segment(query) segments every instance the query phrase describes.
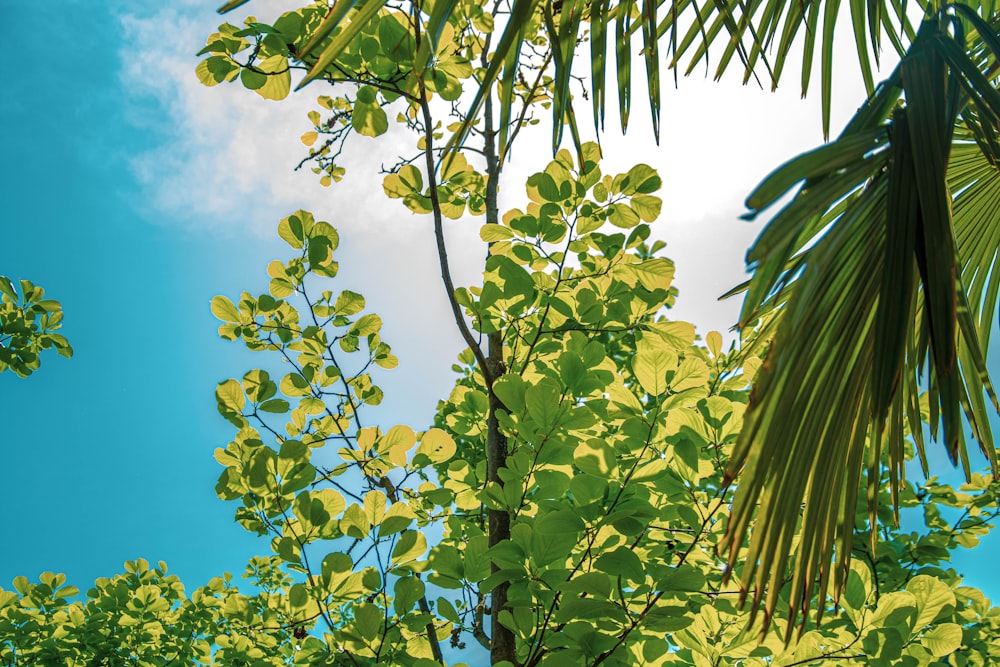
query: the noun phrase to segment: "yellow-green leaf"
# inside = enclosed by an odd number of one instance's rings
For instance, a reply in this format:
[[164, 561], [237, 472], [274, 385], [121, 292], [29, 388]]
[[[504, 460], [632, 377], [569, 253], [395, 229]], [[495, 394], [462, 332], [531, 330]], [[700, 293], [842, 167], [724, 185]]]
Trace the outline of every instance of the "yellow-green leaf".
[[456, 444], [450, 435], [444, 431], [437, 428], [432, 428], [425, 432], [421, 438], [421, 441], [416, 453], [425, 455], [431, 463], [440, 463], [448, 460], [456, 453]]
[[214, 316], [220, 320], [229, 323], [237, 323], [241, 321], [240, 313], [231, 300], [224, 296], [220, 295], [212, 298], [211, 303], [211, 310]]
[[391, 506], [382, 519], [379, 528], [379, 535], [383, 537], [401, 532], [409, 527], [412, 522], [416, 519], [416, 515], [405, 502], [395, 502]]
[[962, 627], [955, 623], [945, 623], [933, 628], [924, 635], [920, 642], [936, 657], [942, 657], [951, 654], [961, 647], [963, 640], [963, 634]]

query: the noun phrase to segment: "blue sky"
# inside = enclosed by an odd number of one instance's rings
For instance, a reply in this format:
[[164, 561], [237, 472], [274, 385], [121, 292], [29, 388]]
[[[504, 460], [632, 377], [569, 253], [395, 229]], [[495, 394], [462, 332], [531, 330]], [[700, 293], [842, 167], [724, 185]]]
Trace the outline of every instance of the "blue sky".
[[[155, 10], [120, 1], [39, 3], [0, 0], [5, 18], [0, 28], [9, 53], [22, 54], [5, 68], [5, 89], [0, 101], [3, 215], [0, 274], [33, 280], [63, 303], [74, 359], [44, 357], [41, 371], [26, 380], [0, 374], [2, 502], [6, 537], [0, 544], [0, 587], [22, 574], [34, 578], [42, 571], [64, 572], [81, 588], [120, 571], [125, 559], [165, 560], [191, 589], [224, 571], [240, 572], [248, 557], [270, 549], [231, 521], [234, 507], [217, 499], [213, 489], [219, 470], [211, 452], [228, 441], [232, 428], [215, 413], [214, 384], [251, 368], [254, 360], [218, 338], [208, 304], [213, 295], [264, 290], [264, 266], [282, 250], [272, 230], [281, 216], [306, 207], [342, 230], [340, 286], [362, 292], [386, 321], [385, 336], [401, 359], [401, 368], [386, 378], [387, 400], [376, 419], [425, 427], [438, 397], [447, 395], [452, 377], [447, 369], [462, 345], [449, 323], [426, 224], [382, 197], [377, 167], [407, 149], [403, 136], [383, 141], [386, 156], [357, 145], [344, 187], [322, 190], [309, 174], [293, 173], [314, 92], [277, 105], [237, 89], [203, 89], [194, 78], [195, 54], [219, 20], [210, 1], [188, 0]], [[681, 297], [675, 316], [721, 330], [734, 318], [738, 303], [716, 304], [713, 298], [742, 278], [742, 253], [756, 229], [736, 220], [744, 195], [771, 167], [820, 140], [816, 100], [799, 101], [797, 89], [770, 95], [755, 90], [683, 80], [679, 97], [667, 91], [663, 147], [646, 142], [640, 108], [632, 141], [607, 144], [611, 170], [645, 159], [664, 174], [666, 213], [657, 229], [677, 262]], [[996, 598], [985, 548], [959, 555], [958, 569]], [[474, 281], [478, 251], [456, 257], [459, 283]], [[834, 126], [856, 107], [860, 97], [846, 82]], [[544, 163], [526, 150], [510, 174], [512, 182]], [[467, 222], [447, 230], [455, 244], [471, 243], [479, 225]], [[728, 187], [708, 197], [705, 174]], [[749, 119], [741, 129], [729, 122], [736, 107]], [[264, 17], [278, 2], [251, 4]], [[512, 187], [504, 196], [515, 205], [521, 193]]]

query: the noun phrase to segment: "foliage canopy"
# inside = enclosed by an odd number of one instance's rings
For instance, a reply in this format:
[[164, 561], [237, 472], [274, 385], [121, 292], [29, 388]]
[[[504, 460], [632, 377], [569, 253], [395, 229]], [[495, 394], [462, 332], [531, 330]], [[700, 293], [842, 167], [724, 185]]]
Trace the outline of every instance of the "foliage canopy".
[[21, 280], [16, 284], [6, 277], [0, 275], [0, 372], [11, 370], [21, 377], [27, 377], [40, 367], [40, 351], [54, 348], [62, 357], [72, 357], [72, 348], [64, 336], [54, 332], [61, 327], [63, 313], [59, 301], [44, 298], [44, 289], [27, 280]]
[[[916, 33], [900, 8], [902, 65], [877, 89], [864, 69], [872, 97], [837, 140], [778, 169], [747, 200], [755, 213], [801, 182], [805, 184], [750, 251], [757, 272], [747, 288], [740, 344], [724, 351], [721, 336], [669, 318], [674, 268], [648, 226], [660, 215], [659, 175], [645, 164], [616, 175], [602, 173], [600, 147], [583, 141], [571, 105], [572, 55], [584, 23], [590, 24], [594, 119], [602, 117], [607, 24], [614, 17], [620, 115], [628, 122], [630, 35], [641, 31], [652, 109], [658, 114], [658, 38], [668, 35], [674, 60], [692, 47], [696, 64], [720, 33], [728, 39], [721, 69], [736, 55], [750, 75], [759, 60], [775, 82], [800, 27], [810, 55], [821, 9], [824, 97], [827, 101], [836, 5], [691, 5], [691, 26], [679, 41], [682, 2], [657, 21], [657, 3], [609, 2], [420, 3], [367, 1], [310, 4], [267, 22], [224, 23], [207, 41], [196, 74], [206, 86], [235, 81], [269, 101], [290, 95], [293, 69], [333, 86], [309, 115], [305, 160], [326, 186], [345, 177], [339, 157], [351, 137], [378, 138], [395, 122], [415, 135], [415, 147], [383, 177], [384, 194], [432, 221], [444, 286], [467, 349], [457, 358], [455, 387], [426, 428], [370, 423], [366, 409], [384, 398], [375, 371], [398, 364], [362, 294], [329, 288], [338, 271], [338, 231], [304, 210], [290, 214], [277, 227], [292, 256], [269, 264], [267, 292], [212, 299], [221, 337], [265, 354], [265, 362], [216, 387], [217, 406], [236, 434], [215, 456], [224, 469], [216, 489], [246, 529], [270, 538], [271, 556], [252, 561], [247, 572], [257, 591], [247, 596], [221, 577], [188, 597], [163, 564], [128, 562], [125, 575], [98, 581], [83, 602], [59, 574], [0, 593], [0, 657], [9, 665], [125, 659], [136, 664], [434, 665], [489, 661], [501, 665], [988, 665], [1000, 656], [996, 609], [946, 565], [952, 549], [974, 546], [996, 514], [997, 485], [975, 473], [959, 491], [931, 479], [919, 486], [901, 479], [905, 459], [923, 455], [923, 423], [942, 427], [952, 455], [965, 460], [961, 407], [988, 455], [993, 453], [982, 395], [992, 392], [984, 367], [986, 309], [995, 310], [997, 277], [976, 235], [987, 228], [995, 155], [997, 41], [992, 7], [931, 6]], [[568, 126], [573, 144], [526, 181], [527, 203], [501, 214], [497, 198], [505, 159], [518, 135], [547, 106], [555, 113], [553, 144]], [[450, 275], [443, 220], [485, 216], [480, 235], [488, 250], [481, 284], [455, 288]], [[889, 15], [879, 3], [850, 4], [863, 62], [866, 12], [874, 48]], [[910, 532], [885, 527], [890, 501], [921, 527]], [[927, 361], [931, 391], [921, 395], [914, 367]], [[818, 316], [825, 336], [791, 336]], [[38, 314], [40, 295], [24, 287], [26, 313]], [[62, 352], [53, 324], [51, 317], [41, 331]], [[782, 28], [774, 65], [763, 56]], [[806, 487], [825, 501], [799, 506]], [[970, 301], [957, 267], [969, 271]]]

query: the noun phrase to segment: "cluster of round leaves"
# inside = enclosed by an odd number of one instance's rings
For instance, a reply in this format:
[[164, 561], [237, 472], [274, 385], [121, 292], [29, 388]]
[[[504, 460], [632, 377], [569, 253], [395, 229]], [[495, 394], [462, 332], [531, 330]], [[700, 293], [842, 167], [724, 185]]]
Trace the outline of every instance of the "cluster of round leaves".
[[[279, 235], [300, 254], [286, 263], [272, 262], [270, 294], [253, 297], [245, 293], [237, 306], [223, 296], [213, 299], [212, 310], [223, 322], [219, 334], [230, 340], [240, 340], [250, 349], [277, 352], [291, 370], [276, 382], [266, 370], [253, 369], [241, 378], [221, 382], [216, 392], [219, 411], [239, 430], [231, 443], [215, 455], [225, 467], [216, 489], [222, 498], [243, 500], [236, 518], [251, 531], [272, 536], [272, 549], [293, 571], [308, 574], [308, 582], [295, 583], [288, 591], [296, 621], [322, 618], [329, 632], [325, 644], [331, 656], [344, 650], [363, 661], [393, 655], [407, 665], [432, 658], [426, 613], [414, 607], [425, 598], [420, 561], [429, 546], [424, 533], [412, 527], [429, 521], [406, 503], [418, 492], [402, 485], [426, 466], [451, 458], [456, 449], [451, 436], [437, 428], [418, 434], [405, 425], [382, 431], [374, 427], [360, 428], [359, 408], [379, 403], [382, 393], [371, 381], [369, 367], [393, 368], [397, 361], [379, 335], [381, 321], [376, 314], [363, 314], [364, 299], [354, 292], [323, 292], [319, 299], [310, 299], [311, 274], [329, 278], [337, 272], [333, 254], [338, 238], [333, 228], [301, 210], [280, 222]], [[446, 621], [438, 623], [443, 637], [452, 630]], [[347, 362], [355, 362], [356, 373], [344, 370]], [[394, 483], [388, 472], [405, 471]], [[331, 552], [330, 542], [336, 540], [343, 546]], [[284, 421], [283, 427], [270, 424], [276, 418]]]
[[196, 68], [196, 74], [202, 85], [211, 86], [239, 79], [243, 86], [270, 100], [282, 100], [289, 94], [291, 87], [289, 60], [291, 50], [287, 41], [288, 31], [294, 30], [294, 24], [289, 21], [279, 21], [273, 26], [257, 22], [254, 17], [247, 17], [244, 29], [226, 22], [219, 26], [219, 32], [210, 35], [205, 46], [197, 55], [211, 54], [204, 60], [200, 61]]
[[[416, 101], [425, 95], [454, 103], [463, 91], [462, 82], [474, 74], [471, 62], [483, 36], [492, 32], [494, 18], [477, 3], [466, 3], [437, 28], [432, 49], [430, 35], [421, 35], [420, 48], [411, 16], [384, 8], [373, 13], [360, 6], [350, 11], [340, 26], [325, 36], [312, 53], [320, 52], [346, 38], [347, 42], [337, 47], [337, 56], [325, 66], [322, 76], [333, 83], [348, 84], [349, 90], [333, 97], [321, 96], [318, 104], [330, 114], [324, 118], [317, 110], [308, 114], [314, 128], [302, 135], [302, 142], [310, 148], [309, 157], [324, 186], [341, 179], [345, 170], [336, 163], [340, 147], [350, 132], [374, 138], [388, 131], [389, 121], [385, 108], [402, 98], [408, 101], [408, 107], [396, 117], [401, 124], [414, 126], [417, 116]], [[316, 33], [324, 33], [321, 28], [329, 13], [325, 5], [311, 5], [284, 13], [271, 25], [248, 16], [242, 29], [227, 22], [211, 35], [199, 55], [209, 55], [195, 68], [199, 80], [208, 87], [238, 79], [242, 85], [268, 100], [282, 100], [290, 93], [292, 68], [307, 69], [317, 64], [315, 54], [300, 60], [298, 54]], [[431, 22], [430, 16], [421, 15], [425, 31]]]
[[[572, 171], [571, 155], [565, 154], [528, 184], [535, 206], [482, 229], [494, 257], [505, 257], [480, 291], [468, 292], [467, 305], [479, 326], [504, 336], [508, 371], [491, 387], [506, 408], [499, 417], [510, 449], [499, 484], [486, 484], [483, 455], [488, 390], [471, 367], [447, 402], [441, 403], [438, 425], [459, 433], [460, 453], [437, 472], [453, 495], [441, 494], [442, 501], [472, 511], [458, 500], [479, 497], [484, 505], [512, 514], [511, 539], [488, 550], [485, 559], [500, 569], [481, 581], [482, 518], [450, 526], [439, 546], [431, 551], [432, 582], [444, 587], [471, 586], [479, 599], [500, 582], [509, 583], [509, 609], [500, 620], [516, 634], [521, 664], [657, 664], [700, 665], [842, 664], [845, 659], [885, 665], [931, 665], [946, 657], [968, 664], [988, 664], [999, 648], [996, 613], [977, 590], [962, 586], [959, 575], [940, 566], [957, 545], [971, 546], [989, 528], [987, 512], [998, 491], [982, 480], [966, 497], [947, 487], [909, 498], [928, 515], [927, 533], [887, 533], [870, 568], [857, 562], [839, 609], [829, 601], [826, 623], [789, 648], [782, 638], [788, 619], [772, 619], [775, 627], [762, 638], [738, 604], [740, 590], [726, 580], [717, 548], [724, 532], [731, 491], [724, 475], [729, 450], [740, 432], [749, 383], [760, 361], [721, 351], [721, 336], [710, 332], [701, 348], [690, 325], [656, 318], [656, 304], [642, 295], [658, 285], [634, 278], [633, 322], [612, 311], [615, 278], [655, 260], [641, 242], [574, 239], [583, 206], [591, 216], [596, 207], [584, 197], [588, 175]], [[948, 526], [936, 518], [940, 503], [969, 508], [969, 515]], [[624, 176], [599, 179], [611, 195], [630, 186]], [[570, 266], [550, 244], [584, 249]], [[462, 570], [462, 553], [472, 549], [473, 573]], [[641, 167], [630, 172], [632, 182], [649, 183]], [[581, 301], [597, 313], [585, 320], [579, 314]], [[859, 506], [857, 530], [865, 531], [865, 509]], [[595, 291], [582, 299], [576, 289]], [[564, 312], [551, 304], [562, 299]]]
[[[460, 152], [448, 156], [442, 165], [437, 185], [437, 193], [442, 216], [452, 219], [460, 219], [467, 211], [471, 215], [482, 215], [485, 211], [485, 193], [486, 177], [472, 167]], [[430, 214], [433, 209], [429, 189], [424, 187], [423, 173], [413, 164], [402, 165], [398, 171], [386, 175], [383, 181], [384, 192], [389, 198], [400, 199], [408, 209], [417, 214]]]
[[[662, 201], [652, 194], [662, 185], [659, 176], [647, 165], [638, 165], [625, 174], [603, 176], [599, 167], [600, 149], [595, 143], [583, 144], [580, 167], [575, 167], [572, 154], [562, 149], [544, 171], [528, 178], [527, 189], [530, 203], [525, 211], [515, 209], [506, 213], [501, 224], [484, 224], [480, 237], [491, 245], [483, 287], [459, 291], [457, 297], [481, 332], [492, 333], [504, 328], [513, 357], [537, 335], [558, 330], [625, 332], [673, 301], [676, 293], [671, 287], [675, 267], [669, 259], [653, 256], [662, 246], [661, 242], [646, 247], [650, 232], [648, 224], [658, 216]], [[535, 313], [544, 313], [540, 327], [534, 330], [528, 322]], [[622, 231], [610, 233], [600, 231], [609, 224]]]
[[288, 590], [291, 580], [278, 567], [277, 557], [252, 559], [245, 574], [257, 591], [252, 595], [241, 594], [231, 581], [231, 576], [217, 577], [187, 597], [184, 587], [175, 575], [168, 574], [164, 563], [153, 566], [143, 559], [125, 562], [125, 572], [110, 578], [99, 578], [82, 600], [76, 588], [65, 584], [66, 576], [44, 572], [35, 584], [20, 576], [14, 580], [14, 591], [0, 590], [0, 664], [8, 666], [33, 665], [138, 665], [151, 666], [212, 664], [224, 667], [314, 664], [316, 640], [305, 639], [313, 621], [297, 622], [292, 617]]
[[[279, 233], [301, 256], [269, 270], [276, 307], [261, 313], [247, 295], [223, 315], [222, 336], [276, 352], [296, 369], [278, 383], [259, 369], [220, 385], [219, 410], [240, 430], [218, 459], [226, 468], [217, 487], [222, 498], [243, 500], [237, 517], [250, 529], [270, 536], [273, 550], [289, 569], [307, 576], [287, 589], [295, 621], [322, 618], [325, 650], [348, 653], [356, 664], [432, 665], [445, 638], [469, 651], [487, 643], [490, 592], [507, 583], [509, 607], [498, 618], [517, 638], [518, 661], [524, 665], [766, 665], [851, 660], [865, 652], [885, 665], [929, 665], [968, 646], [990, 647], [998, 635], [986, 601], [938, 566], [957, 543], [986, 529], [984, 522], [958, 527], [942, 552], [911, 563], [896, 548], [912, 538], [894, 535], [872, 569], [856, 565], [849, 590], [838, 609], [829, 601], [826, 622], [790, 648], [784, 644], [785, 619], [776, 617], [763, 639], [738, 604], [740, 590], [726, 578], [717, 549], [724, 535], [732, 491], [725, 473], [730, 449], [737, 438], [757, 360], [722, 350], [722, 336], [712, 331], [700, 344], [693, 326], [660, 315], [675, 297], [672, 264], [646, 243], [659, 177], [643, 165], [615, 177], [600, 175], [597, 146], [586, 146], [582, 167], [566, 152], [529, 180], [529, 205], [481, 231], [491, 250], [482, 287], [458, 293], [479, 331], [498, 333], [504, 341], [505, 371], [491, 386], [504, 407], [497, 415], [510, 450], [498, 483], [486, 483], [485, 439], [490, 394], [469, 350], [461, 355], [456, 390], [440, 404], [435, 427], [419, 433], [406, 426], [366, 427], [359, 420], [360, 395], [336, 358], [323, 352], [366, 316], [337, 314], [333, 296], [311, 301], [303, 290], [312, 264], [331, 274], [335, 232], [301, 212], [282, 221]], [[505, 510], [512, 518], [511, 537], [490, 548], [486, 510]], [[280, 406], [285, 430], [268, 424], [270, 401], [299, 400], [300, 417]], [[300, 321], [318, 322], [325, 333], [298, 334]], [[283, 280], [300, 296], [296, 304], [282, 296]], [[368, 360], [384, 342], [368, 338]], [[932, 508], [941, 497], [939, 492], [918, 502]], [[934, 527], [915, 540], [938, 541]]]
[[40, 367], [39, 353], [46, 349], [54, 349], [63, 357], [72, 357], [72, 348], [64, 336], [53, 332], [61, 328], [63, 317], [62, 307], [58, 301], [44, 298], [44, 289], [26, 280], [20, 280], [18, 285], [4, 276], [0, 276], [0, 373], [9, 370], [25, 378]]
[[[663, 318], [659, 310], [673, 300], [672, 266], [646, 244], [641, 221], [624, 233], [603, 234], [588, 218], [616, 224], [607, 205], [628, 204], [659, 180], [642, 166], [618, 177], [595, 177], [597, 163], [579, 170], [565, 153], [530, 182], [528, 213], [517, 211], [482, 229], [498, 262], [487, 268], [482, 289], [465, 292], [469, 312], [503, 336], [506, 370], [491, 387], [504, 406], [498, 417], [510, 451], [498, 483], [486, 483], [484, 444], [489, 392], [469, 350], [461, 354], [456, 388], [438, 410], [435, 427], [419, 433], [404, 425], [383, 429], [360, 424], [359, 409], [380, 399], [366, 371], [372, 365], [396, 365], [360, 295], [349, 291], [310, 298], [315, 280], [336, 276], [336, 230], [302, 210], [281, 221], [278, 233], [296, 253], [292, 260], [270, 264], [270, 293], [212, 302], [222, 337], [277, 356], [292, 370], [277, 380], [260, 368], [218, 385], [219, 411], [238, 429], [234, 440], [216, 456], [225, 467], [217, 489], [223, 498], [243, 501], [237, 517], [251, 531], [270, 535], [274, 557], [252, 560], [248, 573], [259, 593], [246, 597], [220, 577], [187, 598], [178, 579], [141, 561], [126, 564], [126, 574], [98, 581], [83, 601], [62, 575], [44, 574], [37, 584], [18, 577], [12, 591], [0, 591], [0, 659], [7, 665], [134, 661], [138, 664], [439, 665], [435, 650], [450, 636], [453, 649], [473, 652], [487, 640], [490, 591], [507, 583], [509, 606], [498, 619], [515, 634], [521, 665], [675, 665], [761, 667], [769, 665], [990, 665], [1000, 657], [1000, 613], [946, 565], [952, 549], [972, 546], [989, 530], [1000, 486], [979, 475], [959, 491], [935, 481], [899, 490], [904, 511], [923, 510], [925, 531], [885, 531], [873, 552], [861, 541], [840, 603], [826, 600], [826, 621], [789, 647], [783, 641], [787, 620], [779, 616], [762, 638], [738, 603], [740, 590], [727, 581], [718, 553], [732, 496], [725, 474], [729, 452], [741, 429], [748, 387], [760, 362], [723, 348], [721, 335], [712, 331], [699, 343], [693, 325]], [[512, 518], [511, 538], [489, 547], [486, 509], [506, 510]], [[351, 373], [339, 362], [342, 354], [359, 361]], [[866, 528], [864, 503], [855, 516], [859, 532]], [[944, 518], [951, 508], [963, 508], [956, 520]]]

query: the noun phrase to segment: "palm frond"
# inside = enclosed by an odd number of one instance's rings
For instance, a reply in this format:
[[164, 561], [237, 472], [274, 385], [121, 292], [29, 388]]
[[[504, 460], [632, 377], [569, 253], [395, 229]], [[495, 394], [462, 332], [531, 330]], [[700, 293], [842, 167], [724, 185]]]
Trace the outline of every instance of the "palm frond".
[[[720, 48], [714, 75], [718, 79], [737, 62], [745, 82], [756, 76], [760, 64], [772, 88], [778, 87], [788, 58], [798, 50], [802, 63], [800, 83], [804, 96], [809, 89], [818, 45], [823, 131], [829, 133], [834, 57], [833, 45], [842, 0], [704, 0], [700, 5], [694, 0], [619, 0], [612, 5], [611, 0], [568, 1], [562, 4], [558, 29], [547, 31], [553, 55], [569, 54], [561, 65], [556, 57], [557, 79], [563, 82], [572, 66], [572, 53], [589, 28], [592, 110], [595, 127], [602, 128], [605, 109], [605, 77], [608, 58], [608, 21], [615, 16], [614, 49], [616, 55], [619, 114], [625, 131], [631, 106], [631, 37], [638, 32], [642, 37], [646, 84], [655, 134], [661, 113], [659, 52], [666, 55], [665, 64], [676, 73], [685, 57], [690, 56], [684, 73], [690, 73], [702, 60], [708, 68], [710, 48]], [[883, 36], [898, 54], [903, 54], [916, 33], [906, 13], [906, 0], [849, 0], [850, 16], [861, 72], [869, 94], [873, 88], [872, 60], [878, 65]], [[550, 3], [539, 0], [513, 0], [510, 13], [464, 124], [451, 145], [461, 145], [479, 112], [484, 98], [498, 81], [502, 72], [513, 72], [525, 40], [535, 38], [524, 30]], [[332, 5], [326, 19], [298, 55], [317, 57], [301, 88], [337, 58], [350, 35], [349, 28], [338, 33], [343, 39], [330, 45], [326, 38], [347, 20], [349, 10], [360, 4], [359, 13], [374, 14], [385, 0], [339, 0]], [[429, 42], [416, 65], [425, 67], [444, 26], [460, 6], [453, 0], [434, 3], [425, 26]], [[553, 140], [560, 141], [571, 93], [568, 86], [559, 86], [553, 92]], [[973, 2], [955, 6], [965, 23], [993, 15], [992, 3]], [[230, 11], [249, 0], [235, 0], [225, 3], [218, 11]], [[501, 132], [505, 133], [511, 118], [501, 118]], [[511, 88], [512, 80], [506, 80], [500, 94]], [[326, 44], [322, 53], [315, 55], [320, 43]], [[501, 113], [509, 111], [509, 105], [500, 104]], [[659, 48], [662, 39], [669, 40], [664, 49]]]
[[246, 3], [250, 0], [230, 0], [219, 7], [217, 11], [221, 14], [226, 13], [233, 10]]
[[[740, 478], [727, 538], [731, 566], [753, 519], [748, 562], [739, 576], [745, 591], [754, 590], [754, 609], [763, 604], [766, 625], [783, 595], [791, 606], [790, 634], [799, 615], [802, 625], [817, 593], [838, 595], [846, 581], [854, 524], [854, 509], [864, 468], [868, 468], [869, 521], [875, 530], [878, 470], [886, 455], [894, 503], [905, 472], [903, 439], [909, 430], [926, 471], [919, 393], [922, 384], [928, 389], [932, 434], [941, 433], [948, 455], [968, 472], [969, 458], [963, 425], [967, 424], [984, 455], [997, 467], [987, 401], [1000, 410], [985, 364], [985, 349], [1000, 290], [1000, 179], [991, 131], [1000, 115], [1000, 105], [994, 106], [996, 58], [990, 44], [996, 33], [980, 40], [974, 35], [991, 28], [973, 20], [969, 36], [948, 10], [924, 22], [897, 70], [875, 92], [836, 141], [793, 160], [771, 174], [747, 200], [751, 218], [799, 183], [803, 184], [791, 202], [772, 219], [747, 255], [755, 276], [747, 283], [741, 326], [766, 317], [774, 333], [768, 356], [760, 371], [728, 475]], [[789, 567], [792, 571], [791, 589], [781, 590]], [[805, 510], [799, 525], [798, 512], [805, 499]]]

